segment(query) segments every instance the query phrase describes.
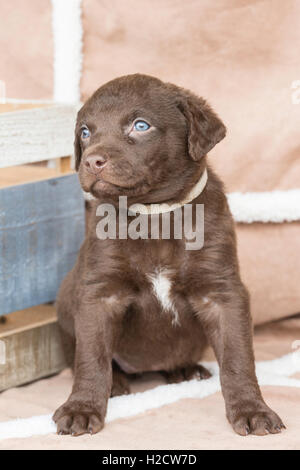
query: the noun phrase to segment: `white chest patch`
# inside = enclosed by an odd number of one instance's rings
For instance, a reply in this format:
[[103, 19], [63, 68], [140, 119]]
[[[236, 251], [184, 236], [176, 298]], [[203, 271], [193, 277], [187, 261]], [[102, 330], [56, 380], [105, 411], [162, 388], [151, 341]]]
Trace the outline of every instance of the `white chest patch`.
[[170, 293], [172, 285], [170, 279], [170, 271], [166, 269], [160, 269], [155, 272], [155, 274], [148, 274], [147, 277], [151, 281], [153, 290], [163, 309], [163, 310], [171, 312], [173, 314], [173, 318], [172, 322], [175, 326], [175, 324], [179, 324], [179, 320], [178, 313], [171, 298]]

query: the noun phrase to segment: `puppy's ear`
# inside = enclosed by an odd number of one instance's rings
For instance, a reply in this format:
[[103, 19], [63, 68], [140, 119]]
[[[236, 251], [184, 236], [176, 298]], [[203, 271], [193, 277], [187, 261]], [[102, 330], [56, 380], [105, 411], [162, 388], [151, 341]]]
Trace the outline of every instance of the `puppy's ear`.
[[219, 142], [226, 136], [226, 128], [225, 126], [217, 115], [205, 101], [205, 100], [184, 89], [179, 89], [180, 99], [179, 97], [178, 107], [186, 118], [188, 129], [188, 143], [189, 153], [192, 159], [199, 160], [204, 156]]
[[79, 136], [76, 130], [75, 132], [74, 151], [75, 163], [75, 167], [76, 171], [78, 171], [81, 159], [81, 148]]

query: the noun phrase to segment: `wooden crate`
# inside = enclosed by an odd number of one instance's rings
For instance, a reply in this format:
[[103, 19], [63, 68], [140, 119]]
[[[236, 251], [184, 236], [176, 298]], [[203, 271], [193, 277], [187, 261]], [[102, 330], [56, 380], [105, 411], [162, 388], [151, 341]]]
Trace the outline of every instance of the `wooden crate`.
[[[0, 265], [0, 390], [32, 381], [59, 371], [65, 367], [65, 363], [60, 342], [54, 306], [44, 304], [54, 301], [61, 281], [74, 264], [84, 236], [84, 200], [77, 176], [71, 169], [70, 158], [73, 148], [73, 137], [77, 107], [44, 103], [0, 103], [0, 248], [1, 252]], [[49, 168], [44, 160], [54, 160], [55, 164], [53, 168]]]
[[61, 282], [67, 273], [73, 266], [84, 235], [84, 202], [77, 175], [72, 174], [35, 182], [0, 188], [0, 247], [1, 253], [0, 276], [0, 314], [4, 314], [54, 300]]

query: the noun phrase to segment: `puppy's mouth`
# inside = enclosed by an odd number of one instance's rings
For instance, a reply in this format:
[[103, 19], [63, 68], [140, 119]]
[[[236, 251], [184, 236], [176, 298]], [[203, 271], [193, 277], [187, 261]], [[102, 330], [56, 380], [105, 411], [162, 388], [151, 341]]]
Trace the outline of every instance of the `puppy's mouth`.
[[134, 188], [134, 186], [132, 186], [118, 182], [118, 184], [116, 184], [116, 183], [103, 178], [102, 178], [101, 175], [97, 176], [95, 181], [92, 184], [90, 188], [90, 192], [96, 191], [100, 191], [107, 188], [113, 188], [120, 191], [129, 190]]
[[130, 184], [122, 181], [118, 181], [116, 182], [110, 179], [104, 178], [101, 174], [97, 176], [88, 189], [84, 189], [91, 193], [94, 197], [98, 198], [102, 196], [109, 196], [113, 197], [126, 196], [129, 198], [135, 196], [142, 196], [148, 193], [149, 189], [150, 189], [148, 185], [143, 182], [135, 182]]
[[160, 181], [148, 181], [143, 174], [134, 174], [134, 172], [130, 172], [128, 168], [124, 168], [116, 172], [108, 165], [104, 169], [97, 174], [93, 174], [85, 171], [79, 171], [79, 177], [81, 184], [83, 190], [89, 193], [97, 199], [101, 199], [104, 197], [108, 197], [116, 200], [121, 196], [127, 196], [129, 204], [138, 203], [158, 203], [165, 200], [165, 194], [160, 192], [167, 186]]

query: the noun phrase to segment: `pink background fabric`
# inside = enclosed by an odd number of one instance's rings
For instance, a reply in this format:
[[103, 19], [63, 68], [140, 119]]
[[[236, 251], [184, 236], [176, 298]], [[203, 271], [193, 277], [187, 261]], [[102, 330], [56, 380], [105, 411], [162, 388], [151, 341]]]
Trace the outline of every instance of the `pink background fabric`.
[[299, 136], [300, 116], [300, 105], [292, 104], [292, 81], [299, 79], [300, 21], [300, 3], [296, 0], [217, 0], [194, 0], [186, 2], [170, 0], [126, 0], [103, 0], [99, 2], [83, 0], [84, 54], [82, 84], [82, 95], [84, 99], [103, 83], [120, 75], [139, 72], [149, 74], [191, 89], [208, 100], [219, 114], [228, 128], [228, 136], [210, 153], [210, 161], [225, 181], [228, 191], [267, 191], [277, 188], [288, 189], [299, 185], [300, 163], [300, 140]]
[[52, 99], [53, 93], [53, 48], [51, 18], [51, 4], [50, 0], [0, 0], [0, 80], [5, 81], [7, 97], [21, 99]]

